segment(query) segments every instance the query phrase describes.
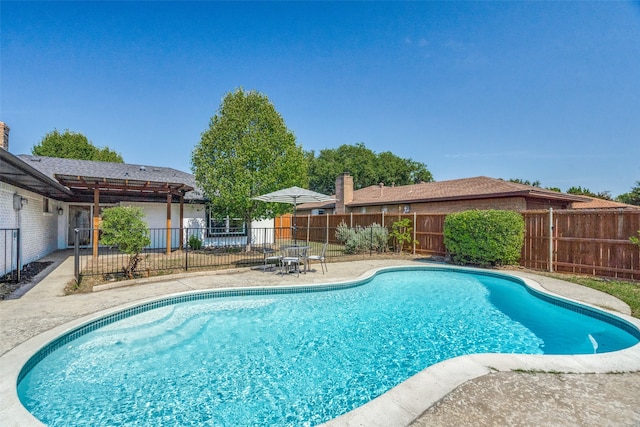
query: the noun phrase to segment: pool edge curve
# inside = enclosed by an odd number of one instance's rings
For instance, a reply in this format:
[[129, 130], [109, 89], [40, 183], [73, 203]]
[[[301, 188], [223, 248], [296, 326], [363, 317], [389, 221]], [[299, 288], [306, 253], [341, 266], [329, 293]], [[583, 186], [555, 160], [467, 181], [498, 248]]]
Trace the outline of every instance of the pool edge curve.
[[[518, 370], [548, 372], [579, 373], [612, 373], [640, 371], [640, 343], [626, 349], [608, 353], [588, 355], [530, 355], [508, 354], [477, 354], [461, 356], [441, 362], [426, 368], [380, 396], [361, 406], [321, 425], [328, 427], [364, 425], [371, 426], [404, 426], [410, 424], [430, 407], [463, 383], [493, 372]], [[0, 409], [0, 419], [6, 420], [6, 426], [44, 426], [20, 402], [17, 392], [18, 378], [26, 363], [45, 346], [61, 336], [99, 318], [150, 302], [187, 294], [195, 294], [212, 291], [195, 290], [184, 292], [172, 293], [159, 297], [146, 298], [95, 312], [58, 326], [31, 338], [15, 347], [0, 357], [0, 399], [3, 403]], [[594, 309], [625, 321], [640, 329], [640, 319], [551, 292], [536, 281], [512, 271], [506, 272], [491, 272], [491, 275], [514, 277], [523, 282], [527, 287], [550, 296]], [[280, 289], [337, 285], [347, 286], [369, 281], [378, 274], [385, 271], [402, 269], [402, 266], [373, 268], [354, 279], [333, 282], [323, 285], [309, 284], [272, 286], [268, 289]], [[487, 274], [487, 270], [444, 265], [425, 265], [420, 268], [454, 270]], [[236, 290], [262, 288], [254, 287], [232, 288]], [[407, 268], [416, 268], [416, 264], [407, 264]], [[219, 288], [214, 291], [223, 291], [229, 288]]]

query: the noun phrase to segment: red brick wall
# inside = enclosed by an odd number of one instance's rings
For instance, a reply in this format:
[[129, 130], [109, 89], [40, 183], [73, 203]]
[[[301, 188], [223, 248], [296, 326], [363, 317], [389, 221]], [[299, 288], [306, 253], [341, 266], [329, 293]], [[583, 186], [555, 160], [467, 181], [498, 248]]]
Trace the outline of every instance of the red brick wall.
[[[420, 213], [446, 213], [477, 209], [480, 210], [497, 209], [504, 210], [514, 210], [518, 211], [525, 210], [527, 206], [525, 199], [520, 197], [513, 197], [511, 198], [501, 198], [449, 201], [421, 203], [408, 203], [409, 211], [405, 212], [405, 206], [408, 204], [392, 205], [385, 205], [384, 207], [388, 213], [411, 213], [415, 212]], [[383, 207], [379, 206], [367, 206], [362, 208], [358, 207], [350, 210], [359, 213], [372, 213], [381, 212]]]

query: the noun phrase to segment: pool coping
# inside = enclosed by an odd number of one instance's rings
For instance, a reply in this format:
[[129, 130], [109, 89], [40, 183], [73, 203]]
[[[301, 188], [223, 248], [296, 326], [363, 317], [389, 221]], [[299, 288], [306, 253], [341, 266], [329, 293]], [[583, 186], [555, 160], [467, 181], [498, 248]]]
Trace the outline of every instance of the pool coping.
[[[323, 426], [333, 427], [352, 426], [401, 426], [408, 425], [434, 404], [463, 383], [492, 372], [520, 370], [525, 371], [564, 373], [612, 373], [640, 371], [640, 343], [632, 347], [614, 352], [590, 355], [525, 355], [503, 354], [477, 354], [458, 357], [441, 362], [427, 368], [380, 396], [352, 411], [327, 422]], [[187, 294], [199, 294], [204, 292], [237, 291], [248, 289], [293, 289], [352, 285], [369, 280], [382, 271], [402, 269], [401, 265], [371, 269], [354, 279], [330, 282], [321, 285], [313, 284], [285, 285], [280, 286], [219, 288], [204, 291], [199, 290], [171, 293], [165, 295], [146, 298], [95, 312], [55, 327], [20, 344], [0, 357], [2, 376], [0, 380], [0, 419], [9, 420], [7, 426], [40, 426], [44, 425], [22, 406], [17, 395], [17, 380], [22, 368], [32, 356], [56, 338], [96, 319], [151, 302]], [[552, 297], [589, 307], [621, 319], [640, 329], [640, 319], [551, 292], [534, 280], [520, 275], [516, 272], [498, 272], [489, 272], [489, 274], [516, 278], [532, 289]], [[487, 274], [487, 270], [446, 265], [424, 265], [419, 268], [445, 270], [457, 270]], [[416, 264], [407, 264], [407, 268], [416, 269]]]

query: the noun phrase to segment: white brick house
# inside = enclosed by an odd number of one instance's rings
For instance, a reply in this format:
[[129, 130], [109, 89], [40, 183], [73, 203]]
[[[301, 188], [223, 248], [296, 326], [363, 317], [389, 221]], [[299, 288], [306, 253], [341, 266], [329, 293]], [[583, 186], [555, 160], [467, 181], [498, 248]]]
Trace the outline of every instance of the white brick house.
[[[99, 220], [100, 212], [104, 207], [119, 206], [134, 206], [143, 209], [148, 226], [152, 229], [181, 228], [197, 228], [205, 244], [245, 244], [248, 236], [235, 232], [231, 237], [217, 232], [214, 237], [205, 231], [215, 222], [206, 211], [206, 201], [196, 185], [193, 175], [172, 168], [23, 155], [13, 155], [7, 151], [8, 144], [3, 144], [0, 153], [0, 276], [13, 269], [10, 256], [19, 249], [22, 265], [36, 260], [55, 250], [73, 247], [76, 228], [90, 228]], [[183, 237], [180, 241], [167, 239], [167, 232], [152, 233], [152, 247], [166, 247], [170, 249], [186, 243]], [[87, 230], [81, 237], [82, 245], [98, 247], [97, 239]], [[252, 223], [254, 229], [273, 227], [273, 220]], [[17, 241], [14, 229], [20, 229], [20, 242]]]

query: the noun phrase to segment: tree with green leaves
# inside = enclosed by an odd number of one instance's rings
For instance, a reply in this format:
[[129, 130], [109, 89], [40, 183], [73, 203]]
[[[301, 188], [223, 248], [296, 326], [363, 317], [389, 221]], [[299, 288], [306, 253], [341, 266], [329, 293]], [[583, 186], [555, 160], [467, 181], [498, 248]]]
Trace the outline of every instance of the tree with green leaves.
[[113, 207], [105, 209], [102, 214], [102, 220], [100, 228], [101, 232], [100, 243], [107, 246], [115, 246], [122, 252], [129, 255], [128, 263], [122, 267], [124, 275], [128, 278], [132, 279], [139, 263], [142, 259], [140, 255], [144, 247], [150, 245], [151, 241], [149, 235], [149, 230], [144, 220], [144, 213], [140, 208], [128, 207]]
[[[517, 178], [513, 178], [508, 180], [510, 182], [522, 184], [536, 187], [541, 188], [541, 182], [538, 180], [533, 181], [525, 180]], [[562, 192], [562, 190], [558, 187], [545, 187], [545, 189], [552, 191], [558, 192]]]
[[581, 195], [607, 200], [612, 200], [610, 193], [608, 191], [604, 191], [597, 193], [592, 192], [587, 188], [583, 188], [579, 186], [572, 186], [567, 191], [568, 194]]
[[66, 130], [61, 134], [58, 130], [54, 130], [43, 137], [39, 144], [32, 148], [32, 155], [63, 158], [109, 162], [118, 163], [123, 163], [124, 161], [120, 154], [106, 147], [100, 148], [93, 145], [83, 134]]
[[640, 206], [640, 181], [637, 181], [635, 187], [632, 188], [630, 192], [619, 195], [616, 199], [619, 202], [637, 206]]
[[413, 231], [412, 225], [412, 221], [408, 218], [402, 218], [392, 224], [392, 230], [390, 235], [396, 242], [395, 248], [397, 253], [402, 253], [403, 248], [405, 244], [418, 244], [418, 241], [413, 239], [412, 231]]
[[[307, 164], [303, 150], [267, 96], [256, 91], [245, 91], [240, 88], [225, 96], [216, 114], [211, 118], [209, 126], [194, 149], [192, 155], [192, 170], [198, 183], [209, 200], [209, 207], [212, 214], [221, 219], [226, 217], [241, 218], [247, 226], [247, 235], [251, 237], [251, 221], [284, 213], [291, 209], [292, 205], [255, 201], [253, 197], [293, 186], [306, 187], [308, 180]], [[248, 238], [247, 251], [251, 243]]]
[[326, 194], [333, 194], [335, 190], [335, 179], [344, 172], [349, 172], [353, 177], [355, 190], [380, 183], [391, 185], [405, 185], [433, 181], [433, 177], [424, 164], [408, 159], [401, 158], [390, 152], [385, 152], [378, 154], [369, 149], [361, 142], [354, 145], [345, 144], [335, 149], [327, 149], [321, 150], [317, 158], [313, 152], [307, 154], [309, 163], [309, 174], [310, 188], [315, 191]]
[[517, 178], [511, 178], [513, 179], [509, 179], [509, 182], [517, 183], [521, 184], [526, 185], [537, 187], [541, 187], [541, 184], [539, 180], [533, 181], [525, 180]]

